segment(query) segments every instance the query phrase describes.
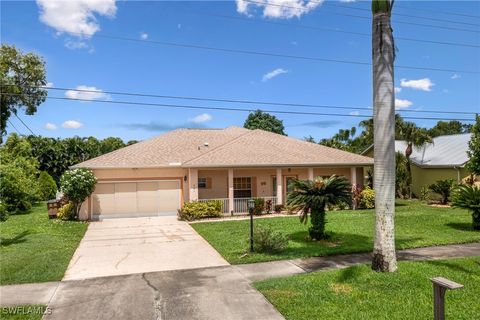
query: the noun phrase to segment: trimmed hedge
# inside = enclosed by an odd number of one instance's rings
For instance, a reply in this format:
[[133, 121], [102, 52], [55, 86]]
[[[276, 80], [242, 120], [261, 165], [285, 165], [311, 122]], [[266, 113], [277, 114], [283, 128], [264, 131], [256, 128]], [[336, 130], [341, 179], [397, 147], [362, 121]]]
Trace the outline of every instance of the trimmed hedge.
[[178, 210], [178, 216], [180, 220], [192, 221], [204, 218], [215, 217], [222, 217], [222, 202], [217, 200], [211, 200], [204, 202], [195, 201], [189, 202], [185, 202], [183, 208]]

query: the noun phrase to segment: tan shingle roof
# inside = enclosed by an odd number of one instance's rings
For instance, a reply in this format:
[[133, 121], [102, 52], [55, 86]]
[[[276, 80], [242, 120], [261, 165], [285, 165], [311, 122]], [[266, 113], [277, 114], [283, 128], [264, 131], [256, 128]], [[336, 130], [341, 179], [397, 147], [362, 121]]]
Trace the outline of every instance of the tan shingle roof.
[[[250, 130], [238, 127], [230, 127], [225, 129], [178, 129], [152, 139], [141, 142], [89, 160], [76, 165], [73, 167], [105, 168], [156, 167], [170, 167], [174, 166], [189, 167], [213, 167], [264, 166], [287, 165], [291, 166], [312, 165], [373, 165], [373, 159], [363, 156], [315, 144], [260, 130]], [[208, 147], [203, 144], [208, 143]]]

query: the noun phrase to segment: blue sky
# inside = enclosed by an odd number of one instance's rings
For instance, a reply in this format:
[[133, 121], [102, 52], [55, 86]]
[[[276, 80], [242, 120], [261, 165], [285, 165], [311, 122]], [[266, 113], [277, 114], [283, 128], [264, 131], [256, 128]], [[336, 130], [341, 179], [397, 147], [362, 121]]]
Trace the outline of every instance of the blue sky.
[[[33, 51], [43, 56], [46, 61], [48, 81], [57, 87], [76, 88], [80, 86], [107, 91], [139, 92], [166, 95], [255, 100], [326, 105], [370, 107], [372, 94], [370, 66], [299, 60], [267, 56], [258, 56], [164, 46], [144, 41], [125, 41], [108, 39], [100, 36], [109, 35], [144, 40], [163, 41], [294, 55], [369, 62], [371, 58], [370, 37], [298, 28], [293, 25], [302, 25], [370, 33], [371, 19], [356, 18], [349, 15], [370, 17], [369, 2], [302, 2], [307, 8], [301, 16], [290, 17], [293, 9], [279, 12], [275, 6], [262, 6], [244, 2], [182, 2], [94, 0], [87, 5], [82, 0], [66, 6], [65, 2], [52, 6], [51, 1], [1, 1], [1, 43], [13, 44], [24, 51]], [[122, 105], [109, 103], [47, 100], [34, 116], [19, 115], [36, 134], [55, 137], [82, 136], [117, 136], [126, 140], [147, 138], [178, 127], [224, 127], [232, 125], [242, 126], [248, 113]], [[480, 75], [459, 72], [395, 69], [398, 105], [405, 109], [480, 112]], [[393, 20], [394, 36], [480, 45], [480, 19], [421, 10], [445, 11], [480, 16], [480, 2], [414, 1], [398, 1]], [[401, 65], [475, 71], [480, 72], [480, 48], [428, 44], [397, 39], [397, 64]], [[276, 115], [284, 121], [288, 135], [300, 138], [310, 135], [317, 139], [332, 136], [338, 129], [354, 126], [362, 119], [330, 116]], [[95, 95], [51, 90], [50, 96], [116, 101], [128, 101], [239, 108], [252, 107], [238, 104], [181, 100], [126, 97], [106, 94], [100, 91]], [[478, 32], [455, 31], [401, 23], [401, 21], [473, 30]], [[296, 107], [259, 107], [266, 110], [315, 111], [311, 109]], [[462, 22], [455, 23], [400, 16], [395, 13]], [[29, 132], [14, 116], [11, 121], [21, 133]], [[317, 109], [318, 112], [350, 114], [349, 110]], [[407, 113], [411, 116], [451, 116], [433, 113]], [[416, 120], [419, 125], [432, 126], [436, 121]], [[243, 18], [238, 20], [219, 17], [214, 14]], [[289, 0], [294, 6], [302, 0]], [[76, 32], [92, 35], [80, 37]], [[268, 4], [274, 0], [260, 0]]]

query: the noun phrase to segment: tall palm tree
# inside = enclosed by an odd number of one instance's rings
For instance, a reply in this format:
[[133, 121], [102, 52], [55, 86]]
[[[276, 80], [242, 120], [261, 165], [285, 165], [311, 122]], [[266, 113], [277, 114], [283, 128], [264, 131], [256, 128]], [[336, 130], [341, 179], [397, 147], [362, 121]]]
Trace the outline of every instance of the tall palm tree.
[[376, 223], [375, 224], [375, 237], [372, 264], [372, 270], [394, 272], [397, 267], [395, 248], [394, 216], [395, 208], [395, 151], [394, 147], [395, 129], [394, 86], [394, 69], [395, 49], [390, 19], [394, 0], [372, 0], [372, 11], [373, 15], [372, 26], [372, 58], [373, 74], [374, 126], [374, 178]]
[[329, 205], [334, 205], [342, 203], [350, 204], [351, 200], [351, 186], [348, 180], [344, 177], [340, 177], [334, 175], [325, 179], [318, 177], [313, 180], [293, 180], [290, 185], [294, 190], [287, 195], [287, 205], [294, 207], [300, 212], [300, 222], [307, 223], [309, 213], [311, 216], [311, 222], [312, 226], [309, 229], [309, 234], [312, 239], [319, 240], [326, 238], [325, 227], [326, 222], [325, 218], [326, 214], [326, 207]]
[[427, 130], [423, 128], [418, 127], [415, 123], [411, 122], [405, 122], [399, 127], [400, 138], [406, 142], [407, 146], [405, 152], [405, 156], [407, 160], [407, 178], [408, 194], [410, 198], [412, 197], [411, 186], [412, 182], [411, 165], [411, 160], [410, 158], [413, 152], [413, 147], [419, 148], [424, 146], [424, 145], [433, 141]]

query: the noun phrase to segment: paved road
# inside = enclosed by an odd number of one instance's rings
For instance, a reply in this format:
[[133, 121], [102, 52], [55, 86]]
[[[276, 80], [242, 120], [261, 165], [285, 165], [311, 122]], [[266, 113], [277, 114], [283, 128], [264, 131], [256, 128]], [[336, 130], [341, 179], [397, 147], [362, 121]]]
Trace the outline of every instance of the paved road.
[[79, 281], [62, 281], [49, 305], [53, 313], [43, 318], [47, 320], [62, 320], [66, 319], [79, 320], [112, 319], [119, 320], [140, 320], [144, 319], [191, 320], [199, 319], [224, 320], [237, 320], [248, 319], [275, 320], [283, 318], [273, 306], [257, 291], [251, 286], [249, 281], [239, 272], [230, 266], [199, 269], [170, 271], [109, 277]]
[[164, 216], [162, 217], [109, 219], [96, 222], [91, 222], [85, 235], [71, 260], [63, 280], [77, 280], [109, 276], [160, 271], [200, 268], [229, 265], [212, 246], [207, 243], [189, 224], [177, 220], [177, 216]]

